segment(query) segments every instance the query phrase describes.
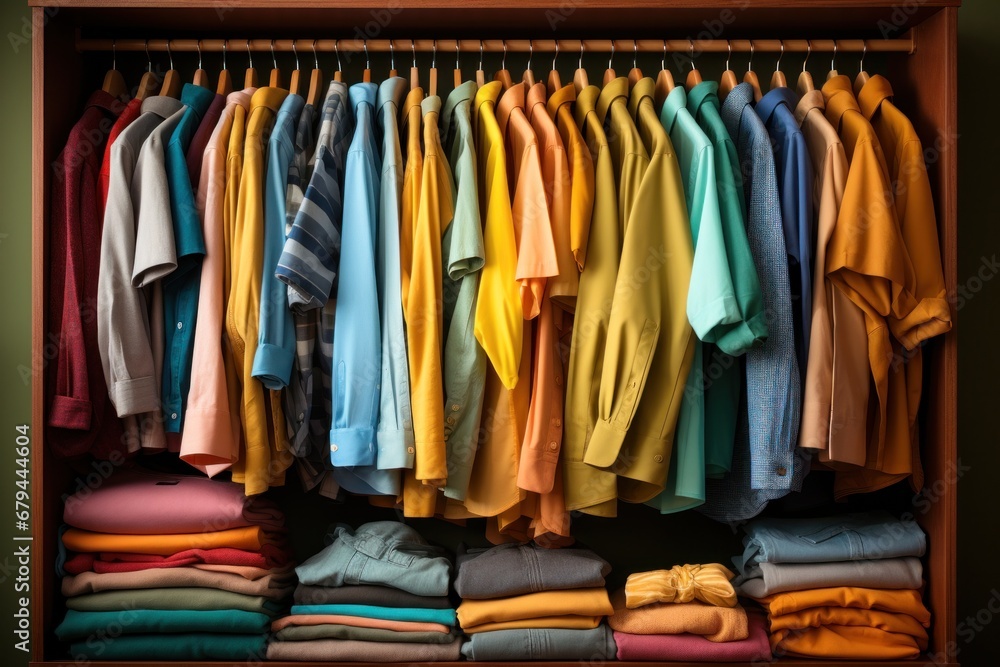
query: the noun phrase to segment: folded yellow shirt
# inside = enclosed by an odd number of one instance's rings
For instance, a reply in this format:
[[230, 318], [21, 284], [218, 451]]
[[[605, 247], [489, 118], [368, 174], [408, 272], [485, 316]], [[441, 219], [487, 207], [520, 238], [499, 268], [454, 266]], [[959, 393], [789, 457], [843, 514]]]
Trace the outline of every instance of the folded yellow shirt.
[[63, 543], [68, 550], [78, 552], [105, 552], [151, 554], [166, 556], [191, 549], [233, 548], [247, 550], [259, 550], [264, 544], [273, 543], [273, 534], [257, 525], [226, 530], [202, 533], [155, 535], [131, 535], [98, 533], [72, 528], [68, 529], [62, 536]]
[[511, 597], [485, 600], [463, 600], [457, 610], [458, 620], [463, 629], [491, 622], [501, 622], [552, 616], [574, 615], [583, 616], [604, 616], [612, 613], [613, 609], [606, 590], [601, 588], [546, 591]]
[[464, 633], [469, 635], [481, 632], [515, 629], [532, 629], [536, 628], [555, 629], [592, 629], [598, 626], [603, 616], [560, 615], [562, 616], [548, 616], [526, 619], [485, 623], [471, 627], [463, 628]]
[[625, 585], [626, 605], [631, 609], [658, 602], [686, 603], [696, 599], [715, 606], [734, 607], [737, 603], [737, 596], [730, 581], [736, 575], [721, 564], [714, 563], [702, 565], [676, 565], [669, 570], [659, 570], [630, 574]]
[[771, 632], [786, 631], [798, 631], [831, 626], [870, 627], [886, 632], [909, 635], [926, 645], [928, 634], [923, 624], [913, 617], [907, 614], [864, 609], [833, 607], [816, 607], [796, 612], [770, 617]]
[[870, 627], [831, 625], [803, 630], [780, 630], [771, 634], [770, 641], [775, 657], [785, 656], [853, 660], [897, 660], [917, 657], [927, 646], [926, 639], [921, 640], [908, 634], [890, 632]]
[[772, 618], [816, 607], [839, 607], [859, 609], [870, 609], [913, 616], [923, 627], [930, 627], [930, 613], [924, 605], [919, 591], [911, 589], [890, 590], [849, 587], [830, 588], [793, 591], [768, 596], [758, 600], [766, 606]]
[[700, 635], [713, 642], [726, 642], [746, 639], [750, 635], [746, 611], [741, 607], [719, 607], [695, 601], [680, 604], [670, 603], [653, 603], [633, 610], [626, 607], [626, 597], [623, 589], [613, 595], [614, 614], [607, 620], [611, 628], [623, 633], [650, 635], [664, 634], [669, 635], [687, 633]]

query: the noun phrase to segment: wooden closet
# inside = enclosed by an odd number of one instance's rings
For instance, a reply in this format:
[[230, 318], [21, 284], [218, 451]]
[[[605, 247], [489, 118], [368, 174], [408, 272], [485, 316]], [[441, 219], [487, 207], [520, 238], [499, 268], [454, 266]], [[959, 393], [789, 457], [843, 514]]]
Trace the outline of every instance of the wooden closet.
[[[632, 65], [632, 40], [778, 40], [911, 40], [911, 53], [868, 53], [867, 70], [885, 74], [895, 88], [897, 105], [910, 117], [921, 137], [933, 187], [948, 295], [957, 294], [957, 16], [959, 0], [492, 0], [200, 0], [28, 0], [32, 8], [33, 107], [32, 202], [33, 263], [32, 272], [34, 369], [46, 365], [45, 314], [51, 168], [90, 92], [99, 88], [112, 54], [79, 50], [81, 40], [118, 39], [117, 61], [132, 86], [148, 65], [144, 52], [123, 53], [121, 40], [278, 39], [339, 40], [348, 84], [361, 79], [346, 74], [347, 63], [360, 72], [365, 56], [359, 52], [361, 39], [423, 40], [480, 40], [620, 40], [615, 60], [620, 73]], [[956, 615], [957, 326], [926, 346], [920, 441], [927, 482], [922, 499], [903, 492], [907, 501], [891, 510], [911, 513], [928, 534], [925, 600], [933, 615], [928, 656], [921, 662], [957, 666]], [[71, 466], [53, 455], [43, 439], [46, 408], [40, 371], [33, 385], [33, 519], [32, 664], [73, 664], [52, 632], [64, 612], [54, 568], [64, 495], [76, 490], [75, 477], [90, 464]], [[615, 521], [630, 521], [624, 540], [636, 529], [662, 536], [678, 515], [660, 516], [646, 507], [640, 515], [585, 524], [590, 538], [606, 529], [609, 543], [619, 539]], [[238, 80], [246, 66], [246, 51], [228, 47], [228, 66]], [[860, 53], [840, 51], [837, 67], [854, 78]], [[826, 74], [831, 53], [814, 47], [809, 69]], [[559, 56], [564, 77], [576, 67], [578, 54], [564, 47]], [[779, 659], [781, 665], [856, 665], [860, 662]], [[776, 54], [756, 50], [756, 70], [769, 74]], [[782, 66], [793, 81], [804, 53], [788, 53]], [[597, 81], [609, 54], [588, 52], [585, 57], [594, 64], [592, 79]], [[471, 46], [461, 54], [468, 79], [481, 55]], [[395, 62], [401, 71], [409, 67], [410, 54], [396, 43]], [[327, 77], [337, 68], [330, 49], [319, 52]], [[204, 54], [213, 80], [221, 62], [220, 53]], [[257, 70], [271, 68], [270, 53], [254, 52]], [[747, 53], [733, 51], [733, 67], [741, 77]], [[654, 77], [662, 55], [647, 48], [646, 56]], [[535, 53], [537, 70], [547, 69], [552, 51]], [[522, 66], [525, 54], [511, 52], [507, 58], [512, 70]], [[443, 44], [438, 56], [450, 69], [453, 55]], [[299, 56], [307, 69], [313, 56], [299, 44]], [[729, 526], [718, 525], [720, 537], [734, 540]], [[725, 41], [710, 57], [726, 58]], [[701, 67], [707, 77], [716, 77], [721, 69]], [[166, 54], [158, 52], [154, 59], [165, 68]], [[420, 67], [428, 67], [430, 54], [423, 53]], [[126, 663], [90, 662], [93, 667]], [[737, 551], [718, 553], [720, 562]], [[194, 67], [180, 71], [187, 81]], [[174, 58], [194, 57], [174, 50]], [[348, 55], [345, 43], [359, 46]], [[669, 54], [666, 65], [678, 70]], [[196, 664], [151, 662], [146, 665]], [[885, 665], [913, 665], [909, 660]]]

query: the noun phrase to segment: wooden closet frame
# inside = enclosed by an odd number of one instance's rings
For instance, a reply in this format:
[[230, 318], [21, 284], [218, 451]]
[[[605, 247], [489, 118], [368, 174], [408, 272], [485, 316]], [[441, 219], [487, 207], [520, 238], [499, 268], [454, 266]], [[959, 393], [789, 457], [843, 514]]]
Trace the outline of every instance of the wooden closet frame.
[[[380, 33], [368, 37], [548, 38], [686, 39], [697, 36], [727, 11], [738, 17], [721, 39], [770, 38], [912, 38], [915, 53], [886, 55], [887, 69], [900, 106], [911, 117], [925, 147], [936, 208], [948, 296], [957, 294], [957, 12], [961, 0], [610, 0], [390, 0], [386, 3], [345, 0], [32, 0], [33, 107], [32, 196], [32, 317], [35, 378], [33, 385], [33, 510], [34, 562], [32, 665], [75, 664], [72, 660], [59, 660], [60, 648], [52, 633], [58, 587], [53, 567], [62, 508], [61, 495], [68, 491], [72, 473], [57, 457], [49, 458], [43, 436], [46, 413], [41, 371], [45, 365], [45, 323], [48, 201], [52, 165], [80, 111], [79, 102], [97, 82], [82, 80], [83, 58], [74, 48], [78, 37], [159, 38], [236, 37], [355, 38], [354, 26], [378, 25]], [[886, 665], [957, 665], [956, 606], [957, 326], [925, 348], [925, 376], [921, 441], [926, 472], [926, 501], [915, 504], [913, 513], [928, 535], [926, 600], [933, 614], [930, 648], [922, 663], [904, 661], [879, 663]], [[780, 659], [782, 666], [860, 665], [850, 661]], [[382, 26], [375, 13], [387, 7], [391, 20]], [[852, 57], [840, 66], [853, 75], [856, 61]], [[92, 661], [91, 667], [126, 663]], [[149, 666], [195, 663], [145, 662]], [[627, 54], [618, 51], [623, 71]], [[578, 665], [579, 661], [547, 664]], [[272, 663], [302, 665], [325, 663]]]

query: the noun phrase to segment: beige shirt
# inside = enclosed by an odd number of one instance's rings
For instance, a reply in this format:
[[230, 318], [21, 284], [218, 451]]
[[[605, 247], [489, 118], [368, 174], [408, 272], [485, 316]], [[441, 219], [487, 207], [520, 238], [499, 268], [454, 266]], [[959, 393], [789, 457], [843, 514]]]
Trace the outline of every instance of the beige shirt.
[[845, 149], [836, 131], [824, 114], [825, 102], [821, 91], [815, 90], [802, 97], [794, 112], [808, 144], [814, 174], [813, 195], [817, 234], [813, 280], [812, 323], [799, 443], [800, 447], [819, 450], [821, 460], [850, 462], [864, 459], [867, 439], [866, 422], [870, 381], [867, 353], [867, 332], [863, 311], [826, 278], [826, 251], [839, 215], [847, 180], [848, 164]]

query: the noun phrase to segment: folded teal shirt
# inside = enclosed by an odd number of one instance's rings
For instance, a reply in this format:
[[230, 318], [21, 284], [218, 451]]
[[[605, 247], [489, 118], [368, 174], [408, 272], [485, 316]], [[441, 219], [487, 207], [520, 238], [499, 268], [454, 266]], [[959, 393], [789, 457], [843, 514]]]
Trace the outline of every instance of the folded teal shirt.
[[120, 635], [203, 632], [218, 633], [265, 634], [269, 631], [270, 618], [267, 614], [236, 610], [217, 610], [205, 611], [183, 610], [157, 610], [131, 609], [116, 611], [96, 611], [92, 612], [68, 610], [64, 619], [55, 630], [56, 637], [63, 642], [85, 639], [93, 635], [116, 637]]
[[71, 644], [70, 654], [73, 659], [84, 658], [106, 660], [155, 660], [176, 661], [199, 660], [221, 660], [260, 663], [266, 657], [267, 635], [191, 633], [179, 640], [177, 636], [149, 634], [121, 636], [103, 641], [90, 641]]
[[291, 609], [291, 615], [344, 615], [386, 620], [416, 622], [425, 622], [436, 623], [453, 626], [457, 624], [456, 610], [452, 609], [395, 608], [364, 605], [331, 604], [333, 605], [294, 605]]

